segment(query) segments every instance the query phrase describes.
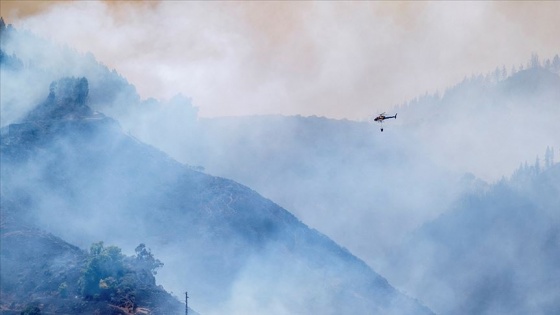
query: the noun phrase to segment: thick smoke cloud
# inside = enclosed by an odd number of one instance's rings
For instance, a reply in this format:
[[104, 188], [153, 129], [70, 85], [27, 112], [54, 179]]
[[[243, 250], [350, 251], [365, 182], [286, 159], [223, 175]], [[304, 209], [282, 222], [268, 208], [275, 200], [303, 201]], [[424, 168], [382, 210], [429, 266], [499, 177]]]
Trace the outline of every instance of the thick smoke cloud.
[[262, 114], [319, 115], [334, 118], [361, 119], [427, 92], [431, 93], [456, 83], [466, 75], [490, 71], [498, 65], [519, 65], [536, 52], [545, 58], [552, 58], [560, 46], [559, 40], [552, 30], [560, 28], [556, 14], [560, 4], [553, 2], [484, 2], [478, 3], [390, 2], [298, 3], [267, 2], [261, 3], [233, 2], [99, 2], [85, 1], [52, 5], [39, 12], [17, 11], [18, 5], [12, 2], [2, 3], [5, 18], [18, 27], [25, 28], [61, 43], [70, 45], [83, 52], [92, 52], [100, 61], [123, 74], [136, 86], [142, 97], [170, 98], [179, 93], [192, 97], [203, 116]]

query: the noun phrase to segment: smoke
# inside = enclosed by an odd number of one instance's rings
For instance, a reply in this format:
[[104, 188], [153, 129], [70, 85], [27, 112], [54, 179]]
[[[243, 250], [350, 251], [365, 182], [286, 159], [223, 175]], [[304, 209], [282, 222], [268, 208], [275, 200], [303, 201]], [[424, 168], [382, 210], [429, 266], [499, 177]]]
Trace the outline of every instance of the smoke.
[[[154, 149], [139, 143], [122, 133], [116, 122], [100, 114], [85, 113], [85, 117], [77, 117], [71, 109], [58, 117], [59, 109], [56, 117], [43, 110], [44, 117], [11, 126], [9, 134], [4, 138], [2, 169], [3, 198], [27, 203], [21, 214], [26, 222], [35, 223], [83, 248], [101, 238], [108, 243], [130, 248], [143, 241], [155, 247], [153, 253], [166, 264], [158, 277], [167, 288], [177, 292], [191, 285], [194, 305], [208, 314], [218, 314], [225, 310], [247, 311], [260, 308], [264, 311], [280, 314], [323, 307], [324, 311], [362, 313], [371, 308], [406, 313], [425, 313], [413, 301], [398, 295], [384, 280], [375, 274], [364, 264], [319, 233], [310, 230], [293, 216], [268, 200], [261, 198], [254, 192], [234, 182], [193, 172]], [[60, 104], [67, 106], [64, 95], [51, 95], [41, 107], [48, 109]], [[371, 298], [357, 298], [355, 294], [363, 294]], [[58, 89], [62, 93], [73, 89]], [[248, 299], [245, 294], [255, 294]]]
[[449, 86], [473, 73], [484, 73], [499, 65], [518, 65], [526, 60], [535, 52], [546, 58], [551, 58], [560, 45], [558, 37], [550, 30], [559, 29], [558, 20], [553, 13], [559, 10], [556, 2], [458, 3], [361, 2], [323, 3], [167, 2], [86, 2], [56, 3], [33, 15], [17, 11], [18, 5], [11, 2], [3, 3], [5, 18], [18, 27], [28, 29], [54, 41], [75, 47], [82, 52], [92, 52], [100, 61], [123, 74], [137, 87], [142, 98], [169, 99], [179, 92], [192, 98], [204, 117], [253, 114], [316, 115], [338, 118], [360, 119], [423, 94]]
[[[374, 266], [383, 265], [383, 256], [414, 228], [444, 212], [462, 191], [487, 187], [475, 177], [493, 181], [509, 174], [521, 162], [532, 159], [548, 145], [559, 148], [557, 118], [558, 94], [539, 96], [532, 89], [530, 76], [519, 82], [467, 83], [433, 97], [427, 95], [397, 109], [400, 116], [382, 133], [365, 123], [310, 117], [196, 118], [251, 114], [294, 114], [360, 119], [423, 94], [448, 87], [473, 73], [486, 73], [500, 65], [519, 67], [536, 51], [546, 60], [558, 52], [559, 40], [550, 30], [558, 29], [557, 2], [520, 3], [324, 3], [148, 2], [140, 4], [87, 1], [57, 4], [25, 16], [4, 8], [13, 2], [2, 2], [3, 10], [16, 27], [26, 28], [62, 45], [48, 50], [24, 36], [2, 41], [2, 48], [21, 59], [26, 69], [37, 67], [42, 71], [20, 72], [2, 68], [2, 126], [18, 120], [45, 95], [50, 82], [62, 76], [88, 76], [92, 107], [118, 120], [125, 130], [169, 154], [182, 163], [205, 167], [207, 172], [244, 183], [293, 212], [307, 224], [322, 231]], [[135, 163], [107, 154], [112, 164], [87, 174], [79, 173], [81, 165], [96, 162], [80, 157], [70, 163], [62, 163], [47, 155], [39, 157], [10, 178], [16, 184], [21, 177], [39, 185], [31, 188], [44, 210], [58, 209], [61, 215], [53, 218], [44, 212], [37, 218], [83, 248], [95, 241], [102, 226], [108, 242], [132, 249], [139, 241], [129, 239], [131, 233], [153, 237], [154, 254], [170, 266], [181, 266], [193, 272], [181, 274], [164, 267], [158, 279], [178, 293], [189, 283], [196, 284], [192, 300], [217, 313], [235, 310], [250, 312], [267, 306], [266, 311], [282, 313], [287, 309], [277, 300], [268, 300], [258, 294], [258, 288], [272, 282], [268, 268], [255, 275], [249, 272], [281, 257], [250, 257], [238, 275], [218, 274], [212, 279], [187, 278], [209, 266], [186, 263], [188, 255], [204, 255], [208, 249], [165, 246], [170, 234], [181, 230], [174, 226], [152, 232], [145, 222], [159, 220], [158, 213], [138, 218], [135, 207], [152, 205], [150, 199], [131, 200], [126, 197], [139, 192], [143, 194], [178, 181], [171, 170], [163, 182], [154, 183], [150, 175], [140, 176], [134, 186], [119, 179], [145, 167], [141, 158]], [[276, 289], [279, 297], [291, 298], [314, 289], [306, 286], [322, 276], [311, 275]], [[232, 291], [219, 292], [227, 303], [218, 310], [205, 298], [228, 277], [236, 277]], [[110, 133], [91, 143], [89, 155], [98, 156], [97, 147], [110, 147], [115, 153], [123, 149], [123, 140]], [[75, 183], [60, 177], [55, 183], [41, 183], [42, 171], [64, 167], [77, 174]], [[70, 201], [65, 193], [52, 194], [48, 186], [68, 185], [85, 193]], [[56, 143], [61, 156], [75, 157], [68, 143]], [[230, 248], [216, 248], [208, 259], [221, 255]], [[110, 71], [117, 68], [134, 86]], [[100, 68], [90, 52], [108, 67]], [[302, 286], [307, 290], [287, 292], [289, 288]], [[557, 88], [554, 77], [547, 92]], [[120, 216], [115, 220], [100, 208]], [[242, 300], [250, 293], [255, 300]], [[72, 212], [80, 204], [81, 214]], [[76, 47], [78, 54], [64, 46]]]
[[[138, 105], [140, 99], [134, 87], [129, 84], [122, 76], [100, 64], [91, 53], [79, 53], [74, 49], [67, 46], [58, 45], [27, 31], [23, 31], [9, 26], [2, 31], [2, 52], [6, 56], [2, 63], [1, 71], [2, 79], [0, 85], [2, 92], [1, 123], [3, 127], [20, 121], [33, 107], [42, 102], [45, 96], [45, 89], [53, 82], [65, 77], [87, 77], [91, 90], [88, 101], [91, 107], [126, 122], [125, 118], [131, 114], [127, 111], [134, 105]], [[26, 92], [21, 92], [24, 87]]]
[[560, 219], [557, 210], [560, 182], [559, 169], [557, 164], [538, 169], [536, 165], [521, 169], [509, 180], [502, 180], [483, 193], [467, 194], [453, 205], [448, 212], [432, 222], [428, 223], [409, 237], [402, 247], [395, 250], [382, 269], [395, 284], [421, 299], [438, 313], [517, 314], [531, 313], [538, 314], [549, 314], [558, 310], [558, 291], [556, 283], [560, 273], [555, 263], [560, 255], [558, 250]]

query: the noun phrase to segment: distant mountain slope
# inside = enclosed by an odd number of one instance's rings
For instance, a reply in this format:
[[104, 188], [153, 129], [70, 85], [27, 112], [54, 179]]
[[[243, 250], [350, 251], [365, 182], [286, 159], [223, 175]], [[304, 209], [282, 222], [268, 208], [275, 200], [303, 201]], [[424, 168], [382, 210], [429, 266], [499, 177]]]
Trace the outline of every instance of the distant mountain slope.
[[163, 151], [180, 162], [205, 168], [208, 173], [232, 179], [250, 187], [297, 215], [303, 222], [320, 230], [374, 266], [381, 260], [383, 253], [399, 242], [406, 233], [441, 213], [461, 191], [484, 184], [475, 177], [492, 181], [510, 173], [521, 161], [532, 161], [547, 145], [559, 149], [560, 126], [553, 117], [560, 117], [559, 83], [560, 57], [540, 63], [534, 60], [523, 70], [507, 71], [502, 69], [486, 76], [473, 76], [437, 95], [426, 95], [394, 109], [400, 115], [386, 124], [382, 134], [376, 124], [318, 117], [292, 117], [270, 116], [197, 119], [197, 109], [188, 98], [179, 96], [165, 102], [140, 99], [133, 86], [117, 73], [98, 63], [91, 54], [81, 54], [67, 47], [60, 47], [26, 32], [8, 26], [3, 29], [1, 39], [3, 55], [1, 61], [2, 84], [2, 122], [24, 117], [35, 103], [28, 100], [42, 100], [45, 86], [63, 76], [87, 76], [89, 83], [88, 106], [116, 120], [125, 131]]
[[543, 151], [547, 146], [560, 147], [560, 124], [556, 123], [560, 113], [560, 59], [557, 55], [554, 59], [554, 66], [544, 67], [536, 64], [496, 80], [489, 76], [478, 76], [467, 79], [437, 95], [426, 95], [396, 109], [400, 112], [399, 118], [407, 122], [402, 127], [414, 135], [415, 140], [424, 144], [424, 154], [432, 154], [434, 161], [451, 169], [470, 172], [487, 181], [497, 180], [512, 173], [520, 162], [534, 160], [536, 154]]
[[452, 174], [432, 162], [430, 156], [414, 154], [420, 149], [407, 135], [403, 135], [400, 127], [387, 124], [385, 132], [381, 133], [376, 125], [370, 123], [314, 117], [255, 116], [251, 117], [229, 117], [198, 120], [196, 133], [200, 136], [195, 144], [188, 138], [169, 137], [173, 141], [161, 141], [162, 149], [194, 165], [202, 165], [208, 173], [233, 179], [255, 189], [297, 215], [304, 222], [321, 230], [369, 263], [382, 256], [383, 252], [397, 243], [403, 235], [425, 220], [433, 218], [450, 201], [460, 188], [459, 179], [462, 174]]
[[271, 116], [200, 118], [195, 127], [184, 128], [167, 119], [165, 128], [132, 129], [133, 133], [183, 162], [204, 167], [209, 173], [230, 178], [252, 187], [294, 213], [305, 222], [319, 229], [369, 263], [375, 266], [385, 252], [395, 245], [410, 231], [444, 211], [461, 192], [484, 184], [479, 178], [492, 182], [512, 173], [521, 161], [531, 161], [548, 146], [560, 149], [560, 123], [560, 58], [555, 58], [549, 66], [534, 65], [523, 70], [486, 76], [473, 76], [437, 95], [426, 95], [387, 112], [398, 113], [398, 118], [385, 123], [385, 131], [381, 133], [377, 123], [337, 120], [320, 117], [293, 117]]
[[500, 181], [484, 193], [466, 196], [445, 214], [416, 231], [402, 247], [395, 251], [384, 270], [399, 287], [419, 297], [437, 312], [443, 314], [556, 314], [560, 312], [560, 240], [560, 163], [540, 171], [535, 166], [518, 171], [512, 179]]
[[87, 81], [66, 79], [52, 84], [49, 97], [17, 125], [11, 125], [3, 131], [1, 146], [2, 154], [2, 197], [18, 203], [25, 219], [83, 247], [101, 239], [124, 248], [132, 248], [139, 239], [151, 245], [155, 255], [166, 263], [159, 276], [165, 287], [181, 292], [188, 289], [194, 307], [206, 314], [239, 313], [295, 314], [308, 313], [343, 314], [430, 314], [429, 310], [393, 289], [387, 282], [354, 256], [318, 232], [310, 229], [288, 212], [244, 186], [230, 180], [206, 175], [176, 162], [160, 152], [124, 134], [115, 121], [86, 107]]

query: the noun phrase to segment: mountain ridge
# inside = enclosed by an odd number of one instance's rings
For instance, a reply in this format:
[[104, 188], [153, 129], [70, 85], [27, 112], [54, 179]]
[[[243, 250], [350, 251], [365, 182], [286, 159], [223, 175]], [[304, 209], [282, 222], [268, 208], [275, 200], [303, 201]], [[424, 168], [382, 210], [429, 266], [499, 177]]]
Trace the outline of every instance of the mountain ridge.
[[[325, 266], [322, 256], [332, 265], [343, 266], [347, 257], [344, 247], [330, 247], [341, 259], [317, 248], [307, 262], [266, 267], [266, 263], [293, 261], [302, 254], [302, 244], [332, 243], [321, 234], [305, 238], [303, 230], [292, 229], [288, 238], [274, 223], [274, 210], [268, 217], [254, 220], [245, 208], [272, 207], [235, 182], [242, 183], [275, 201], [367, 261], [384, 262], [377, 248], [392, 250], [400, 235], [455, 208], [452, 199], [495, 190], [494, 184], [487, 184], [475, 177], [490, 174], [485, 180], [494, 181], [511, 172], [521, 162], [532, 159], [548, 145], [558, 146], [559, 125], [552, 118], [558, 116], [560, 58], [556, 55], [552, 62], [534, 62], [524, 70], [473, 76], [437, 95], [427, 95], [395, 109], [400, 115], [381, 135], [377, 127], [364, 122], [340, 121], [317, 117], [273, 117], [217, 119], [199, 118], [189, 98], [179, 97], [168, 102], [149, 100], [141, 102], [133, 86], [113, 71], [96, 62], [91, 54], [68, 54], [68, 49], [54, 49], [16, 39], [23, 34], [8, 26], [8, 32], [2, 34], [2, 124], [13, 119], [10, 108], [28, 109], [40, 102], [19, 102], [37, 90], [30, 85], [48, 87], [50, 82], [62, 76], [88, 77], [91, 89], [86, 99], [93, 109], [104, 113], [94, 119], [62, 114], [58, 122], [22, 122], [2, 129], [2, 154], [15, 150], [13, 160], [23, 159], [28, 165], [19, 164], [23, 180], [13, 180], [8, 192], [31, 210], [40, 210], [41, 201], [50, 208], [58, 207], [61, 216], [77, 225], [64, 228], [52, 217], [43, 218], [32, 212], [25, 220], [45, 220], [52, 229], [60, 229], [57, 235], [84, 249], [99, 238], [92, 226], [102, 226], [110, 244], [117, 240], [124, 249], [138, 245], [127, 234], [146, 235], [155, 252], [166, 264], [159, 276], [177, 293], [188, 289], [193, 302], [198, 304], [208, 294], [220, 295], [205, 305], [226, 301], [212, 312], [220, 314], [242, 309], [249, 313], [266, 310], [270, 313], [284, 313], [286, 300], [310, 313], [319, 312], [307, 307], [304, 300], [314, 299], [326, 314], [332, 311], [331, 303], [345, 293], [305, 295], [305, 291], [320, 291], [317, 287], [291, 279], [290, 285], [278, 286], [274, 275], [281, 273], [303, 275], [310, 282], [324, 283], [320, 273], [313, 273], [303, 265]], [[497, 268], [487, 273], [489, 281], [466, 272], [472, 265], [466, 264], [461, 272], [478, 281], [473, 287], [487, 290], [457, 291], [464, 296], [490, 295], [494, 290], [507, 289], [522, 302], [524, 296], [508, 280], [512, 274]], [[206, 246], [203, 251], [194, 240], [178, 246], [170, 245], [175, 234], [199, 238]], [[112, 210], [106, 216], [123, 215], [115, 223], [92, 214], [100, 211], [93, 204]], [[194, 172], [183, 174], [185, 166], [169, 158], [168, 153], [186, 165], [192, 171], [205, 169], [211, 174], [235, 180], [231, 181]], [[202, 279], [204, 269], [211, 269], [226, 280]], [[131, 134], [152, 145], [150, 150], [141, 150], [132, 143], [140, 143]], [[456, 307], [479, 313], [486, 310], [465, 303]], [[183, 273], [167, 272], [170, 265], [193, 269]], [[499, 249], [512, 247], [511, 240], [493, 241]], [[463, 234], [465, 242], [477, 237], [477, 227], [469, 226], [476, 231]], [[240, 213], [248, 216], [224, 225], [224, 220]], [[438, 296], [439, 301], [454, 301], [447, 290]], [[432, 281], [448, 280], [441, 267]], [[425, 286], [417, 291], [406, 288], [406, 292], [430, 293], [430, 286]], [[134, 178], [144, 184], [134, 187], [124, 177]], [[330, 279], [342, 272], [334, 268], [326, 272]], [[203, 229], [194, 223], [207, 220], [213, 224]], [[262, 242], [262, 235], [277, 238], [272, 242]], [[407, 260], [424, 263], [420, 254]], [[26, 184], [36, 196], [27, 196], [24, 189]], [[404, 267], [402, 274], [423, 268]], [[454, 237], [444, 233], [441, 237], [452, 243]], [[507, 232], [506, 223], [515, 221], [501, 220], [501, 228]], [[247, 226], [247, 233], [240, 235], [233, 233]], [[156, 229], [146, 221], [158, 222], [162, 227]], [[550, 243], [555, 245], [556, 235], [551, 232]], [[245, 244], [256, 245], [250, 250], [243, 250]], [[197, 265], [188, 262], [197, 259], [205, 262]], [[183, 215], [198, 212], [207, 216]], [[265, 293], [258, 288], [273, 287]], [[123, 138], [122, 129], [131, 131]], [[155, 172], [166, 169], [163, 176]]]
[[[554, 314], [560, 309], [557, 297], [560, 293], [555, 285], [560, 277], [557, 262], [560, 255], [560, 223], [557, 206], [560, 202], [560, 164], [556, 163], [539, 170], [534, 166], [518, 171], [510, 178], [494, 184], [483, 191], [464, 195], [454, 206], [433, 221], [425, 223], [412, 234], [388, 257], [387, 266], [381, 268], [399, 287], [415, 293], [438, 313], [455, 314], [475, 313], [480, 314]], [[412, 265], [410, 261], [413, 257], [417, 258]]]
[[[52, 107], [52, 96], [22, 123], [28, 127], [9, 127], [2, 137], [2, 196], [25, 205], [24, 220], [45, 226], [52, 232], [71, 242], [91, 244], [102, 235], [104, 241], [128, 248], [139, 238], [152, 245], [155, 254], [167, 264], [159, 273], [161, 281], [168, 287], [183, 289], [189, 284], [189, 295], [200, 304], [194, 304], [202, 313], [244, 312], [244, 307], [281, 314], [296, 313], [320, 309], [332, 314], [353, 310], [357, 313], [385, 312], [429, 314], [429, 310], [397, 291], [363, 262], [325, 236], [309, 228], [290, 213], [252, 190], [233, 181], [200, 173], [171, 159], [161, 152], [125, 135], [113, 119], [88, 111], [82, 115], [73, 115], [70, 108], [81, 110], [80, 98], [54, 94], [54, 100], [63, 99], [63, 106]], [[238, 290], [260, 297], [240, 306]], [[57, 93], [74, 93], [81, 90], [82, 79], [73, 79], [76, 88], [59, 89]], [[177, 287], [176, 279], [187, 279]], [[278, 271], [287, 277], [276, 278]], [[290, 288], [300, 294], [290, 294]]]

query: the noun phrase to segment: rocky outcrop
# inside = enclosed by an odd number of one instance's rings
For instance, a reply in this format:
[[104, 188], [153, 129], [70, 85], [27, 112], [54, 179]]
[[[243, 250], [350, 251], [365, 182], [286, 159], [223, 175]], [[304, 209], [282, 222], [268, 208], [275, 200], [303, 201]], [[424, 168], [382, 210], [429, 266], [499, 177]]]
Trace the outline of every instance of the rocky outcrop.
[[86, 78], [65, 78], [50, 84], [50, 92], [47, 99], [41, 104], [29, 113], [23, 121], [25, 122], [57, 120], [64, 119], [77, 119], [92, 116], [93, 112], [86, 104], [89, 91], [88, 86], [88, 82]]

